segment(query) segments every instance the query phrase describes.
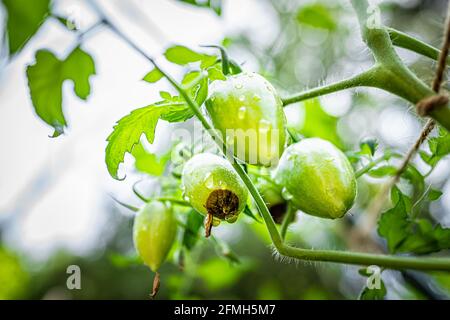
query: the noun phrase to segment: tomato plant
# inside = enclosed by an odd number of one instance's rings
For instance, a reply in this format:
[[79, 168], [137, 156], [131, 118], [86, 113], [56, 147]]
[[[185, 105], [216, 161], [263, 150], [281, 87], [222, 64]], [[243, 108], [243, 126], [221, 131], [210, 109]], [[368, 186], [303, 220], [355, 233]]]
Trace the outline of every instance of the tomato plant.
[[[432, 215], [431, 209], [444, 192], [444, 183], [433, 185], [428, 178], [450, 152], [450, 105], [443, 80], [448, 63], [450, 27], [446, 26], [444, 42], [440, 50], [408, 34], [381, 24], [381, 10], [365, 0], [351, 0], [351, 14], [359, 23], [361, 38], [371, 55], [370, 67], [352, 65], [352, 77], [298, 91], [288, 75], [301, 74], [306, 62], [296, 67], [284, 65], [284, 61], [301, 50], [284, 50], [276, 56], [278, 37], [256, 71], [245, 64], [239, 50], [230, 50], [227, 38], [221, 43], [195, 49], [179, 44], [168, 47], [163, 54], [165, 62], [148, 54], [141, 45], [130, 38], [95, 0], [88, 1], [89, 7], [98, 20], [85, 30], [74, 30], [68, 18], [52, 12], [50, 0], [37, 0], [25, 23], [21, 20], [20, 7], [25, 1], [1, 0], [7, 15], [6, 32], [8, 58], [17, 55], [38, 30], [45, 19], [56, 19], [77, 35], [75, 43], [62, 56], [48, 49], [37, 49], [34, 60], [27, 65], [26, 74], [32, 105], [37, 116], [54, 131], [51, 137], [61, 139], [69, 123], [63, 104], [63, 84], [68, 80], [74, 84], [69, 91], [86, 101], [91, 93], [91, 77], [97, 73], [96, 62], [83, 46], [84, 39], [106, 29], [150, 64], [142, 80], [153, 87], [169, 83], [170, 88], [159, 92], [160, 97], [120, 118], [106, 139], [105, 162], [109, 175], [116, 180], [126, 180], [126, 166], [120, 167], [129, 153], [135, 160], [134, 169], [158, 186], [143, 194], [134, 183], [132, 191], [143, 202], [142, 209], [120, 201], [122, 205], [135, 212], [133, 235], [135, 249], [141, 260], [156, 274], [152, 295], [158, 291], [160, 269], [165, 261], [176, 262], [181, 270], [194, 254], [199, 242], [211, 244], [218, 255], [235, 264], [241, 260], [213, 228], [226, 220], [226, 227], [237, 231], [240, 224], [250, 226], [256, 235], [263, 233], [279, 256], [297, 261], [329, 262], [363, 267], [374, 266], [384, 269], [450, 272], [450, 258], [444, 252], [439, 257], [428, 255], [450, 249], [450, 229]], [[406, 150], [381, 143], [378, 137], [360, 138], [347, 122], [325, 110], [322, 99], [333, 93], [358, 88], [360, 94], [352, 96], [350, 104], [366, 107], [375, 104], [365, 93], [369, 87], [415, 107], [418, 118], [427, 120], [415, 143]], [[323, 37], [343, 36], [343, 32], [325, 4], [303, 4], [289, 20], [305, 30], [312, 28], [317, 36], [303, 39], [311, 44]], [[309, 249], [303, 243], [301, 228], [303, 220], [311, 219], [326, 229], [330, 222], [335, 234], [341, 233], [344, 242], [353, 237], [358, 244], [369, 244], [370, 251], [319, 248]], [[149, 152], [147, 146], [157, 141], [156, 127], [161, 120], [170, 123], [173, 130], [185, 129], [195, 137], [186, 141], [171, 140], [164, 155]], [[430, 68], [435, 81], [429, 86], [420, 73], [404, 61], [397, 48], [437, 61], [436, 71]], [[360, 299], [384, 299], [389, 289], [383, 282], [376, 292], [363, 287]], [[198, 7], [212, 9], [218, 16], [223, 12], [219, 1], [180, 1]], [[332, 57], [327, 63], [333, 66], [339, 50], [319, 48], [314, 56], [319, 61], [324, 53]], [[355, 125], [368, 126], [377, 120], [357, 115], [350, 119]], [[180, 70], [176, 77], [169, 73], [168, 62]], [[192, 124], [201, 126], [201, 136], [195, 134]], [[296, 39], [288, 39], [286, 49], [296, 45]], [[278, 73], [270, 71], [274, 65], [278, 66]], [[286, 240], [288, 236], [295, 238], [297, 243]], [[363, 269], [362, 277], [371, 277]], [[202, 237], [202, 225], [207, 239]], [[414, 161], [417, 153], [421, 162]]]

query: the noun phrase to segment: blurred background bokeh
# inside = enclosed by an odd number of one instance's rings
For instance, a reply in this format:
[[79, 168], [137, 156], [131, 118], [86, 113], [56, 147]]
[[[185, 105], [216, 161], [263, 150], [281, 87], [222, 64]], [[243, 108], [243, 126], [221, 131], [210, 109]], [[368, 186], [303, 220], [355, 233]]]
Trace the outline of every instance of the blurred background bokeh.
[[[158, 90], [173, 91], [165, 81], [153, 86], [139, 80], [152, 68], [145, 60], [108, 30], [100, 28], [83, 41], [83, 46], [95, 59], [97, 74], [92, 80], [92, 93], [86, 103], [68, 93], [72, 84], [64, 84], [64, 109], [70, 126], [64, 136], [55, 139], [47, 138], [53, 132], [33, 113], [24, 68], [33, 61], [36, 49], [49, 48], [61, 56], [72, 48], [77, 35], [69, 32], [55, 19], [48, 19], [22, 52], [10, 61], [3, 57], [0, 65], [0, 299], [147, 299], [150, 292], [153, 274], [135, 258], [131, 233], [133, 213], [115, 203], [109, 195], [136, 206], [142, 205], [130, 190], [133, 183], [143, 178], [150, 189], [154, 178], [136, 170], [132, 156], [128, 156], [120, 172], [128, 177], [123, 181], [113, 180], [108, 174], [104, 160], [105, 140], [117, 120], [132, 110], [158, 100]], [[127, 34], [175, 75], [181, 75], [180, 70], [161, 59], [161, 55], [168, 46], [177, 43], [202, 51], [199, 45], [222, 44], [228, 48], [230, 56], [248, 70], [262, 73], [285, 95], [350, 76], [370, 66], [371, 57], [361, 40], [356, 20], [348, 1], [238, 0], [223, 0], [221, 14], [174, 0], [104, 0], [98, 2]], [[184, 258], [184, 268], [179, 267], [179, 252], [175, 249], [161, 271], [162, 284], [159, 298], [176, 299], [356, 299], [365, 282], [357, 267], [281, 260], [274, 254], [263, 225], [243, 216], [237, 224], [219, 226], [214, 233], [220, 241], [220, 246], [202, 238]], [[298, 121], [292, 128], [302, 128], [302, 134], [325, 137], [346, 150], [352, 150], [363, 137], [377, 137], [381, 145], [404, 153], [420, 132], [421, 122], [406, 102], [375, 89], [358, 89], [333, 94], [319, 99], [322, 107], [311, 110], [305, 105], [294, 105], [286, 109], [289, 118]], [[435, 46], [440, 45], [446, 2], [442, 0], [379, 1], [386, 24], [414, 35]], [[348, 236], [348, 225], [344, 222], [329, 221], [300, 214], [288, 233], [288, 242], [308, 247], [350, 250], [356, 246]], [[425, 299], [450, 294], [450, 276], [443, 274], [419, 274], [412, 280], [396, 271], [382, 273], [390, 299]], [[443, 188], [443, 196], [425, 209], [437, 222], [450, 227], [450, 160], [445, 158], [427, 179], [429, 183]], [[53, 11], [72, 16], [80, 29], [86, 29], [99, 18], [83, 0], [53, 0]], [[435, 62], [400, 49], [399, 53], [420, 77], [429, 82], [433, 76]], [[358, 202], [350, 214], [357, 216], [377, 190], [378, 179], [368, 178], [360, 181]], [[82, 273], [82, 290], [67, 290], [68, 265], [79, 265]], [[149, 150], [158, 152], [164, 149], [167, 135], [174, 126], [161, 121], [157, 128], [156, 141]], [[416, 166], [426, 171], [426, 165], [417, 158]]]

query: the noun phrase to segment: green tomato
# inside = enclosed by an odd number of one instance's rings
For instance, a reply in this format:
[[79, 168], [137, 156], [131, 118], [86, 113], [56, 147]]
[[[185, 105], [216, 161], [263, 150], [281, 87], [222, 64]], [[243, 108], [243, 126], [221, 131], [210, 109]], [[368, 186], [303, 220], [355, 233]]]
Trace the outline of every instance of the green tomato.
[[352, 167], [346, 156], [337, 148], [329, 142], [318, 138], [310, 138], [303, 140], [288, 147], [282, 156], [278, 166], [274, 174], [274, 178], [277, 184], [284, 186], [286, 195], [292, 203], [305, 213], [320, 217], [333, 219], [342, 217], [353, 205], [356, 194], [356, 181], [354, 172]]
[[153, 201], [148, 203], [140, 210], [137, 213], [134, 220], [133, 235], [134, 245], [139, 255], [147, 266], [155, 273], [165, 260], [174, 242], [177, 228], [177, 223], [172, 208], [161, 202]]
[[229, 162], [222, 158], [216, 155], [208, 153], [204, 153], [196, 155], [186, 162], [182, 174], [182, 186], [185, 199], [199, 212], [205, 215], [210, 214], [214, 217], [214, 224], [217, 225], [222, 220], [232, 223], [236, 221], [239, 214], [246, 206], [248, 195], [248, 191], [243, 182], [234, 170]]
[[256, 186], [258, 190], [263, 198], [273, 218], [276, 223], [281, 224], [284, 216], [287, 210], [287, 201], [283, 198], [282, 193], [280, 188], [272, 183], [262, 179], [258, 179]]
[[228, 145], [232, 146], [235, 156], [243, 161], [254, 165], [271, 166], [276, 164], [285, 147], [287, 139], [286, 130], [286, 121], [282, 106], [282, 101], [273, 86], [263, 77], [254, 73], [243, 73], [231, 76], [224, 80], [217, 80], [212, 83], [209, 89], [210, 93], [209, 97], [205, 103], [206, 108], [215, 128], [219, 130]]

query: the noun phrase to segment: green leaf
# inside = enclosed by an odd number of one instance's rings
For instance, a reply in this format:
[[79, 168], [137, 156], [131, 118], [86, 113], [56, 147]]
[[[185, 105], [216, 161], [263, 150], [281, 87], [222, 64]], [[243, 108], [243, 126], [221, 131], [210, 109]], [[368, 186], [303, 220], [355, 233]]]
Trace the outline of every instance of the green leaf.
[[51, 52], [47, 50], [40, 50], [36, 52], [36, 63], [27, 67], [27, 76], [32, 102], [37, 115], [44, 121], [55, 129], [54, 137], [62, 133], [67, 123], [63, 111], [62, 105], [63, 101], [62, 96], [62, 87], [65, 80], [72, 80], [75, 94], [81, 99], [86, 100], [90, 93], [90, 85], [89, 80], [90, 76], [95, 74], [95, 65], [91, 56], [78, 47], [76, 47], [65, 60], [60, 60]]
[[337, 21], [335, 20], [334, 16], [329, 8], [322, 4], [318, 3], [314, 3], [312, 4], [308, 4], [300, 7], [297, 13], [297, 21], [302, 24], [315, 28], [323, 29], [331, 31], [336, 29], [337, 25]]
[[360, 154], [364, 155], [368, 155], [373, 156], [375, 153], [378, 146], [378, 141], [375, 139], [365, 139], [360, 142]]
[[260, 222], [258, 218], [256, 216], [252, 211], [248, 205], [246, 205], [246, 207], [244, 209], [243, 213], [248, 216], [254, 220], [258, 222]]
[[184, 46], [177, 45], [172, 47], [168, 48], [164, 54], [167, 60], [173, 63], [180, 65], [185, 65], [191, 63], [200, 61], [202, 63], [202, 67], [206, 68], [214, 64], [217, 57], [204, 54], [198, 53]]
[[107, 137], [108, 144], [106, 148], [106, 156], [105, 160], [110, 174], [113, 178], [118, 179], [117, 172], [120, 163], [124, 161], [125, 152], [131, 153], [134, 147], [140, 140], [142, 134], [145, 134], [148, 142], [153, 143], [157, 123], [161, 115], [164, 111], [164, 108], [154, 105], [150, 105], [145, 107], [134, 110], [128, 115], [119, 120], [114, 128], [113, 132]]
[[387, 240], [388, 248], [391, 253], [406, 252], [410, 252], [420, 254], [426, 254], [450, 248], [450, 229], [444, 228], [438, 224], [434, 226], [427, 219], [417, 219], [413, 220], [408, 216], [409, 199], [396, 188], [393, 188], [393, 202], [395, 202], [395, 206], [382, 214], [378, 224], [378, 231], [379, 235]]
[[155, 130], [159, 119], [171, 122], [179, 122], [184, 121], [193, 116], [190, 108], [178, 97], [172, 97], [171, 100], [165, 100], [142, 108], [136, 109], [129, 114], [118, 121], [113, 131], [107, 139], [108, 143], [106, 150], [105, 160], [109, 173], [113, 178], [118, 179], [117, 173], [119, 166], [124, 160], [125, 153], [132, 153], [133, 149], [139, 142], [143, 133], [149, 143], [154, 143]]
[[380, 177], [391, 176], [395, 175], [397, 171], [397, 168], [393, 166], [389, 165], [386, 165], [370, 170], [368, 173], [370, 176], [378, 178]]
[[208, 74], [208, 78], [209, 78], [211, 82], [217, 80], [226, 80], [226, 78], [222, 70], [221, 64], [215, 64], [207, 69]]
[[220, 16], [222, 11], [222, 0], [178, 0], [178, 1], [189, 4], [194, 5], [198, 7], [205, 8], [209, 8], [215, 12], [216, 14]]
[[435, 167], [440, 160], [444, 157], [450, 154], [450, 134], [446, 130], [441, 128], [439, 131], [439, 136], [430, 138], [428, 141], [428, 145], [431, 152], [431, 154], [427, 152], [423, 151], [420, 152], [420, 155], [423, 161], [430, 165], [431, 167]]
[[49, 11], [50, 0], [35, 0], [31, 1], [27, 0], [1, 0], [7, 12], [7, 17], [6, 28], [8, 37], [9, 49], [9, 54], [12, 55], [20, 51], [28, 41], [37, 31], [48, 15]]
[[425, 179], [423, 175], [412, 164], [408, 164], [408, 165], [404, 173], [402, 174], [402, 178], [403, 178], [409, 181], [409, 182], [414, 188], [415, 195], [422, 195], [425, 189]]
[[163, 75], [159, 69], [155, 68], [153, 70], [148, 73], [144, 76], [143, 80], [150, 83], [154, 83], [159, 81], [163, 76]]
[[132, 154], [135, 159], [135, 168], [139, 171], [154, 176], [160, 176], [164, 173], [168, 160], [170, 160], [170, 152], [167, 153], [159, 157], [156, 155], [147, 151], [141, 143], [138, 143], [132, 150]]
[[443, 192], [439, 190], [434, 189], [430, 189], [430, 190], [427, 195], [427, 199], [430, 201], [435, 201], [439, 199], [442, 196]]
[[201, 71], [194, 71], [187, 73], [184, 77], [182, 81], [183, 86], [188, 87], [188, 92], [192, 98], [196, 101], [198, 105], [202, 105], [206, 99], [208, 94], [208, 81], [207, 77], [203, 75]]
[[380, 287], [379, 289], [373, 288], [375, 289], [370, 289], [366, 286], [364, 287], [359, 296], [359, 300], [384, 300], [387, 293], [387, 291], [383, 280], [380, 280]]
[[193, 248], [199, 238], [198, 234], [203, 224], [203, 216], [194, 210], [190, 210], [187, 214], [187, 217], [185, 227], [183, 231], [182, 240], [182, 246], [189, 250]]

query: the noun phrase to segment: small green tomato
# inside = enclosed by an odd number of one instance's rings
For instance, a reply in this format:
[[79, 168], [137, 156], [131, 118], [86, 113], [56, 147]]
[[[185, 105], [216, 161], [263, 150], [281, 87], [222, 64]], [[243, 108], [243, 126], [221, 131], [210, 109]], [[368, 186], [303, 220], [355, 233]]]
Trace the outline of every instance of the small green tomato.
[[342, 217], [353, 205], [356, 194], [356, 181], [353, 169], [346, 156], [337, 148], [329, 142], [318, 138], [310, 138], [303, 140], [288, 147], [282, 156], [278, 166], [274, 174], [274, 178], [277, 184], [284, 186], [284, 190], [283, 194], [296, 206], [305, 213], [320, 217], [333, 219]]
[[266, 180], [262, 179], [258, 179], [256, 186], [258, 190], [263, 198], [273, 218], [276, 223], [281, 224], [284, 216], [287, 210], [287, 202], [282, 195], [281, 188]]
[[139, 255], [147, 266], [154, 272], [157, 272], [160, 267], [165, 260], [174, 242], [177, 228], [177, 223], [172, 208], [161, 202], [153, 201], [146, 204], [142, 209], [138, 211], [134, 219], [133, 234], [134, 245]]
[[241, 179], [233, 169], [230, 163], [224, 159], [216, 155], [208, 153], [204, 153], [196, 155], [186, 162], [182, 174], [182, 186], [185, 199], [200, 213], [213, 216], [213, 224], [216, 225], [222, 220], [232, 223], [236, 221], [240, 212], [245, 208], [248, 196], [248, 191]]
[[276, 164], [286, 145], [286, 121], [282, 106], [282, 101], [273, 86], [263, 77], [255, 73], [241, 73], [233, 76], [228, 76], [226, 80], [218, 80], [213, 82], [209, 89], [210, 94], [205, 103], [206, 108], [215, 128], [219, 130], [229, 146], [232, 146], [235, 156], [241, 160], [254, 165], [271, 166]]

